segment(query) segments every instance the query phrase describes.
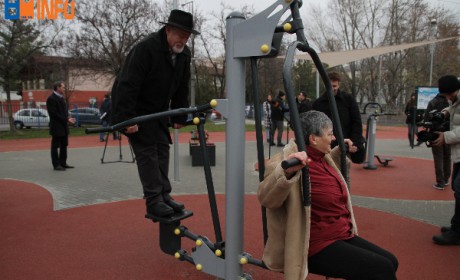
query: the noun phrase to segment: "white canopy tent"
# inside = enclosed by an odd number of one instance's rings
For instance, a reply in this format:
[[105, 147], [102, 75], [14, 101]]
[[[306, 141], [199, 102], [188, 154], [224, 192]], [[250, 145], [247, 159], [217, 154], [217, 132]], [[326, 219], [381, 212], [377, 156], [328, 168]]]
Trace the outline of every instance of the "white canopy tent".
[[[356, 61], [389, 53], [403, 50], [407, 49], [441, 42], [460, 38], [460, 36], [455, 36], [457, 37], [452, 37], [434, 40], [394, 45], [373, 48], [352, 50], [346, 51], [333, 52], [329, 52], [317, 53], [323, 63], [327, 64], [329, 68], [339, 65], [341, 65]], [[296, 54], [296, 59], [303, 60], [311, 60], [311, 57], [306, 53]], [[317, 86], [316, 84], [317, 97], [319, 97], [319, 76], [317, 73]]]
[[[348, 51], [330, 52], [319, 53], [318, 55], [323, 63], [327, 64], [329, 68], [339, 65], [346, 64], [351, 62], [360, 60], [402, 50], [441, 42], [460, 38], [459, 36], [435, 40], [410, 43], [373, 48], [352, 50]], [[303, 53], [295, 56], [297, 59], [304, 60], [311, 60], [311, 57], [307, 53]]]

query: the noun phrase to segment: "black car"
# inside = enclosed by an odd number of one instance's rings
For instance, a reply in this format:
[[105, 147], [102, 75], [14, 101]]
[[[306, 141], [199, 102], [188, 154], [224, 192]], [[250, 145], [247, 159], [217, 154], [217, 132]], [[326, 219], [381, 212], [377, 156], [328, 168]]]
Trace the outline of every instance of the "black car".
[[98, 108], [80, 107], [82, 108], [77, 108], [69, 110], [69, 116], [76, 119], [76, 125], [78, 126], [86, 124], [89, 124], [100, 125], [102, 121], [101, 120], [101, 115]]

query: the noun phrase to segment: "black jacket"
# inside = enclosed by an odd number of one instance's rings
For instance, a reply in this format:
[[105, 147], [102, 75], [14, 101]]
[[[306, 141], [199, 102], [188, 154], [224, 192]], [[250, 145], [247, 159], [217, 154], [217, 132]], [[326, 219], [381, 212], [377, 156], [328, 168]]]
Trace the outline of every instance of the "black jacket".
[[438, 94], [428, 103], [426, 111], [425, 110], [424, 120], [428, 122], [432, 122], [434, 131], [445, 131], [449, 130], [450, 122], [448, 117], [444, 120], [433, 118], [435, 119], [430, 119], [434, 116], [433, 115], [429, 113], [434, 110], [437, 110], [437, 112], [441, 112], [441, 111], [449, 106], [448, 100], [446, 96]]
[[284, 114], [285, 112], [289, 112], [289, 110], [284, 104], [283, 100], [278, 96], [275, 99], [272, 103], [271, 113], [271, 117], [272, 121], [283, 121], [284, 119]]
[[312, 109], [312, 105], [310, 101], [307, 99], [304, 100], [299, 102], [297, 100], [297, 106], [299, 114], [302, 113], [310, 111]]
[[62, 98], [53, 93], [47, 98], [46, 104], [48, 113], [50, 118], [49, 127], [49, 131], [50, 135], [54, 136], [59, 137], [65, 136], [69, 134], [68, 121], [68, 114], [67, 107], [65, 103], [64, 98]]
[[[157, 32], [151, 34], [134, 47], [127, 56], [125, 63], [114, 84], [112, 91], [112, 120], [114, 124], [139, 116], [166, 111], [170, 109], [189, 107], [188, 99], [190, 74], [191, 53], [187, 46], [182, 53], [177, 54], [175, 67], [173, 64], [169, 47], [166, 38], [166, 32], [164, 27]], [[128, 136], [133, 140], [146, 144], [151, 143], [172, 143], [169, 130], [170, 121], [168, 117], [144, 122], [139, 124], [139, 131]], [[172, 123], [185, 123], [187, 115], [172, 119]]]
[[[364, 159], [365, 155], [364, 146], [365, 141], [363, 136], [361, 116], [358, 105], [353, 96], [339, 89], [335, 99], [337, 106], [340, 121], [344, 138], [351, 139], [356, 147], [358, 147], [358, 152], [351, 154], [351, 158], [354, 163], [361, 163]], [[326, 94], [322, 94], [312, 105], [313, 110], [324, 112], [332, 121], [332, 115], [328, 99]], [[337, 142], [336, 140], [331, 143], [331, 147], [337, 146]], [[334, 134], [337, 135], [337, 129], [334, 125]]]
[[103, 118], [103, 120], [107, 121], [110, 125], [111, 123], [111, 112], [112, 102], [110, 98], [104, 98], [104, 99], [99, 109], [101, 116], [105, 115]]
[[438, 94], [428, 103], [427, 108], [424, 115], [424, 119], [425, 121], [429, 121], [429, 113], [434, 110], [436, 110], [439, 112], [448, 107], [449, 107], [449, 104], [447, 99], [446, 96]]

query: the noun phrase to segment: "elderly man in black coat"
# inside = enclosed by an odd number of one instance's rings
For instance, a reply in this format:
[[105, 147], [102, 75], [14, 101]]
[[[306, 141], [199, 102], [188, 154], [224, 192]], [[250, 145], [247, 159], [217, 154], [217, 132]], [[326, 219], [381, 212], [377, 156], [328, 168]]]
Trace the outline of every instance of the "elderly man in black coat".
[[[162, 22], [165, 26], [145, 38], [131, 50], [117, 78], [112, 90], [113, 118], [113, 123], [118, 123], [138, 116], [166, 111], [170, 109], [188, 107], [191, 53], [186, 44], [191, 34], [200, 34], [193, 27], [193, 18], [192, 14], [179, 10], [172, 10], [167, 22]], [[158, 119], [140, 123], [127, 128], [124, 132], [128, 135], [135, 154], [140, 178], [143, 188], [148, 214], [160, 217], [168, 216], [176, 212], [181, 212], [184, 208], [183, 204], [173, 200], [170, 195], [171, 191], [171, 185], [168, 177], [169, 157], [169, 146], [172, 142], [168, 127], [180, 128], [185, 124], [186, 116], [180, 117]]]
[[75, 124], [75, 118], [69, 118], [66, 104], [64, 100], [65, 86], [64, 82], [60, 81], [53, 84], [53, 92], [47, 99], [46, 104], [48, 113], [50, 117], [49, 128], [50, 135], [52, 136], [51, 147], [51, 157], [54, 170], [60, 171], [64, 171], [68, 168], [72, 168], [74, 167], [67, 164], [67, 151], [69, 130], [68, 123]]

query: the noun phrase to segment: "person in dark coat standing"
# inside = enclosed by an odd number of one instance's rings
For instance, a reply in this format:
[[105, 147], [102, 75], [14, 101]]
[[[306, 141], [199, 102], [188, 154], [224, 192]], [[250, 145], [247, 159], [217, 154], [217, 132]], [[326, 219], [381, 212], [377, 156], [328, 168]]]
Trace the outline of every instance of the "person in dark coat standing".
[[275, 131], [277, 130], [277, 147], [284, 147], [284, 143], [282, 143], [282, 136], [284, 128], [284, 114], [290, 110], [284, 105], [285, 95], [284, 91], [279, 91], [278, 95], [272, 103], [271, 114], [272, 125], [271, 128], [270, 145], [273, 146], [275, 145], [274, 140]]
[[67, 151], [69, 130], [68, 123], [75, 124], [75, 118], [69, 118], [66, 104], [64, 99], [65, 87], [65, 82], [60, 81], [53, 84], [53, 92], [47, 99], [46, 104], [48, 113], [50, 118], [49, 127], [49, 132], [52, 137], [51, 146], [51, 159], [54, 170], [60, 171], [64, 171], [68, 168], [72, 168], [74, 167], [67, 164]]
[[[349, 148], [350, 158], [353, 163], [360, 163], [364, 162], [365, 156], [364, 142], [365, 142], [364, 138], [362, 135], [362, 121], [358, 105], [353, 96], [345, 92], [340, 89], [340, 76], [337, 72], [332, 72], [328, 74], [328, 76], [331, 82], [338, 111], [344, 139], [351, 139], [354, 145]], [[324, 112], [330, 119], [333, 119], [327, 95], [325, 93], [314, 101], [312, 106], [313, 110]], [[331, 144], [332, 148], [338, 145], [337, 140], [334, 140]], [[334, 134], [337, 135], [336, 128], [334, 125]]]
[[[102, 125], [104, 127], [111, 125], [111, 118], [112, 102], [111, 98], [110, 93], [106, 93], [108, 94], [105, 94], [104, 99], [99, 109], [101, 115]], [[105, 138], [105, 133], [101, 131], [100, 136], [100, 142], [101, 142], [105, 141], [104, 136]], [[116, 130], [115, 132], [114, 130], [112, 134], [113, 136], [113, 140], [117, 140], [118, 139]]]
[[304, 91], [300, 91], [297, 97], [297, 106], [299, 114], [312, 110], [312, 104], [310, 99], [309, 99]]
[[[444, 190], [445, 187], [449, 185], [449, 181], [451, 173], [451, 153], [450, 146], [444, 142], [442, 145], [434, 146], [436, 145], [430, 145], [434, 161], [435, 173], [436, 182], [433, 185], [434, 188], [440, 190]], [[446, 93], [440, 93], [434, 97], [428, 104], [424, 118], [426, 122], [430, 121], [430, 113], [434, 110], [440, 112], [445, 108], [449, 107], [449, 105]], [[442, 132], [449, 130], [449, 126], [450, 124], [448, 120], [444, 120], [446, 121], [442, 125], [442, 129], [437, 131]]]
[[[117, 123], [139, 116], [156, 113], [178, 108], [189, 107], [188, 99], [190, 74], [191, 54], [190, 50], [186, 44], [191, 34], [199, 34], [199, 32], [193, 29], [193, 18], [192, 14], [179, 10], [172, 10], [167, 22], [161, 22], [164, 26], [157, 32], [152, 33], [135, 46], [129, 53], [112, 89], [113, 117], [112, 122]], [[135, 156], [146, 202], [147, 213], [154, 216], [164, 217], [183, 210], [185, 205], [172, 199], [170, 195], [172, 188], [168, 177], [169, 169], [169, 146], [172, 142], [169, 130], [170, 126], [177, 129], [184, 125], [187, 116], [179, 116], [179, 117], [156, 119], [134, 125], [126, 128], [125, 132], [129, 137]]]

